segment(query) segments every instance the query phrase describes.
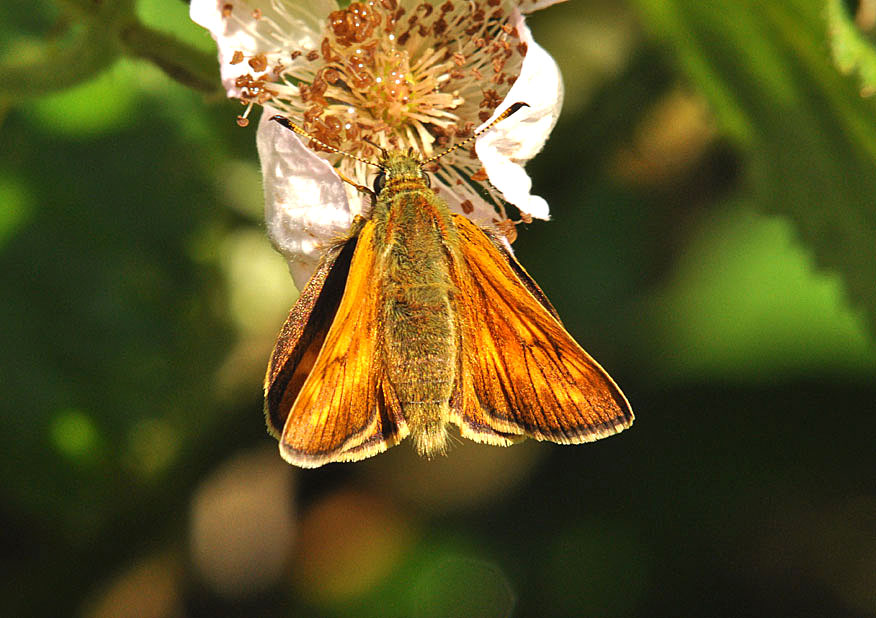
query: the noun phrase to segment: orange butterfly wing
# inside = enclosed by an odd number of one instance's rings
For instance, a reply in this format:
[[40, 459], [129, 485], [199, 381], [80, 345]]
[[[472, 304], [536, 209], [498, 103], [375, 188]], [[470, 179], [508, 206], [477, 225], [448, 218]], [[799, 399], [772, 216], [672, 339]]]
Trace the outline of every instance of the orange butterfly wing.
[[281, 330], [270, 359], [265, 378], [265, 413], [268, 429], [273, 436], [279, 438], [291, 408], [307, 377], [312, 370], [340, 304], [358, 237], [353, 236], [342, 244], [329, 249], [322, 258], [316, 270], [300, 294]]
[[[519, 264], [512, 265], [513, 257], [498, 250], [484, 231], [463, 216], [453, 215], [459, 234], [459, 250], [451, 270], [457, 290], [456, 306], [462, 331], [461, 384], [454, 402], [456, 420], [463, 436], [478, 441], [496, 444], [507, 444], [522, 436], [568, 444], [593, 441], [620, 431], [632, 425], [633, 413], [624, 395], [608, 375], [578, 344], [548, 310], [549, 302], [537, 298], [530, 289], [535, 285]], [[522, 279], [515, 271], [524, 272], [526, 279]]]
[[383, 376], [379, 342], [379, 298], [375, 284], [374, 222], [368, 221], [360, 232], [341, 301], [312, 369], [300, 389], [285, 422], [280, 439], [280, 452], [288, 462], [303, 467], [317, 467], [330, 462], [359, 460], [383, 451], [399, 442], [409, 433], [397, 401]]

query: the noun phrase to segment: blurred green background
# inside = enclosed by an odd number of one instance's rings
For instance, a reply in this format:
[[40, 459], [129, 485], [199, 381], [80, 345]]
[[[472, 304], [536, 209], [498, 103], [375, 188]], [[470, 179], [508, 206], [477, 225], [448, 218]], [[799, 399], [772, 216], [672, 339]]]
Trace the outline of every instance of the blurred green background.
[[4, 616], [644, 616], [875, 616], [876, 608], [876, 120], [876, 73], [873, 1], [756, 0], [570, 0], [531, 17], [534, 36], [561, 63], [568, 87], [564, 113], [546, 149], [530, 165], [536, 191], [551, 203], [553, 220], [521, 228], [515, 251], [554, 302], [570, 330], [624, 388], [638, 416], [632, 430], [580, 448], [529, 443], [505, 449], [459, 443], [445, 460], [420, 462], [407, 443], [365, 462], [300, 472], [283, 463], [263, 425], [261, 379], [274, 337], [296, 295], [286, 268], [265, 237], [254, 129], [235, 126], [240, 107], [217, 89], [214, 44], [178, 0], [104, 1], [44, 0], [0, 4], [0, 472], [0, 613]]

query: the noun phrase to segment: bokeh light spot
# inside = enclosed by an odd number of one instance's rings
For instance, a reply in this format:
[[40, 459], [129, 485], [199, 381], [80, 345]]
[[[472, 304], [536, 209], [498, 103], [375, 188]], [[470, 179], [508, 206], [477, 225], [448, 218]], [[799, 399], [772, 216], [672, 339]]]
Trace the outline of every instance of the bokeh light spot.
[[237, 326], [243, 331], [248, 333], [269, 331], [273, 336], [293, 303], [296, 292], [285, 262], [266, 240], [263, 231], [254, 229], [244, 229], [228, 236], [221, 251], [225, 257], [223, 266], [227, 274], [230, 311]]
[[299, 539], [293, 570], [293, 578], [302, 595], [321, 605], [336, 605], [361, 597], [383, 582], [394, 570], [411, 544], [414, 536], [412, 524], [391, 505], [375, 496], [352, 490], [343, 490], [326, 497], [312, 507], [301, 521]]
[[140, 420], [131, 428], [128, 441], [128, 453], [133, 467], [142, 477], [154, 477], [167, 469], [174, 460], [179, 450], [180, 444], [177, 430], [169, 423], [163, 419], [154, 418]]
[[428, 460], [418, 456], [410, 443], [406, 442], [381, 455], [360, 464], [360, 468], [372, 484], [390, 490], [407, 502], [427, 511], [442, 512], [474, 508], [512, 493], [515, 488], [525, 483], [540, 460], [552, 446], [527, 441], [507, 447], [479, 444], [452, 434], [454, 438], [447, 456]]
[[277, 454], [274, 448], [268, 447], [239, 454], [224, 464], [202, 483], [192, 499], [190, 522], [190, 550], [193, 564], [201, 579], [220, 595], [229, 598], [245, 598], [269, 588], [281, 578], [290, 555], [295, 532], [292, 476], [293, 471]]
[[90, 416], [81, 410], [70, 408], [62, 410], [55, 414], [51, 421], [49, 432], [50, 438], [55, 449], [68, 458], [80, 460], [90, 458], [94, 453], [99, 443], [99, 435], [96, 425]]
[[421, 574], [412, 591], [415, 596], [413, 604], [415, 618], [504, 618], [512, 615], [516, 596], [508, 579], [497, 565], [483, 560], [461, 556], [445, 556], [438, 559]]
[[32, 202], [24, 183], [16, 178], [2, 174], [0, 178], [0, 203], [2, 207], [0, 211], [0, 248], [2, 248], [6, 243], [27, 220], [32, 210]]
[[[216, 170], [216, 182], [231, 208], [255, 222], [261, 222], [264, 216], [264, 199], [261, 170], [254, 163], [240, 160], [230, 160]], [[267, 239], [262, 235], [263, 243]]]
[[106, 582], [92, 599], [86, 604], [82, 615], [88, 618], [170, 618], [184, 615], [182, 596], [182, 588], [183, 570], [177, 557], [170, 555], [159, 555], [142, 560], [129, 569]]

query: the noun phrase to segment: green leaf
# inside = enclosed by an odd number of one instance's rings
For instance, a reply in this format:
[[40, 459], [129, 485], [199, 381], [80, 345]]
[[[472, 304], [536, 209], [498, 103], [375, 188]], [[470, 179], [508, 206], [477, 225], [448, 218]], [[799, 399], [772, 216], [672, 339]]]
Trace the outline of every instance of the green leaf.
[[795, 224], [796, 231], [814, 253], [818, 266], [839, 272], [853, 303], [865, 309], [871, 332], [876, 330], [876, 100], [862, 98], [854, 81], [836, 70], [825, 44], [825, 6], [810, 0], [723, 0], [707, 3], [696, 0], [636, 0], [646, 26], [670, 49], [690, 79], [708, 99], [724, 132], [737, 144], [746, 160], [746, 188], [761, 209], [785, 216]]
[[842, 0], [827, 0], [827, 16], [831, 47], [835, 63], [843, 73], [857, 72], [861, 83], [861, 96], [869, 96], [876, 93], [876, 50], [871, 42], [864, 37], [851, 19]]

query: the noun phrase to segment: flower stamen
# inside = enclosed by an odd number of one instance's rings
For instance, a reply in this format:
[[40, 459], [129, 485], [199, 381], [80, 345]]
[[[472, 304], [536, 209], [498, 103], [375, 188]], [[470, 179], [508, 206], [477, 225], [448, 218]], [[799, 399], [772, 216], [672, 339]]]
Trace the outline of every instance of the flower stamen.
[[[322, 38], [290, 43], [286, 32], [304, 22], [303, 10], [294, 3], [271, 0], [272, 13], [255, 15], [222, 9], [223, 16], [258, 42], [258, 49], [276, 49], [247, 58], [236, 52], [230, 62], [239, 63], [246, 59], [253, 72], [238, 78], [236, 84], [248, 109], [240, 118], [245, 119], [252, 105], [269, 103], [288, 116], [303, 119], [302, 127], [327, 145], [350, 152], [370, 152], [369, 140], [383, 147], [393, 144], [401, 148], [412, 147], [427, 157], [453, 139], [470, 133], [473, 126], [460, 128], [459, 123], [487, 119], [504, 98], [519, 73], [522, 62], [516, 30], [508, 21], [502, 0], [445, 1], [440, 3], [429, 0], [401, 7], [398, 0], [362, 0], [329, 14], [322, 27]], [[449, 161], [470, 178], [477, 170], [477, 162], [462, 154]]]

